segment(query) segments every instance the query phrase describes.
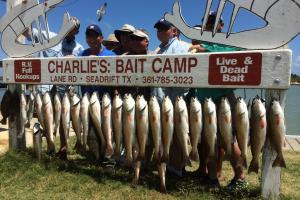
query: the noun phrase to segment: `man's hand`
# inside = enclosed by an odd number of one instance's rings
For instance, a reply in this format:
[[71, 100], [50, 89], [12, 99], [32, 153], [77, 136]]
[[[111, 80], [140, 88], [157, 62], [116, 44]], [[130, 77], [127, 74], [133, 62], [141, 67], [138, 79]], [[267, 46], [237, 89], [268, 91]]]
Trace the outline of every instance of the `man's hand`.
[[192, 53], [199, 53], [207, 51], [204, 49], [206, 48], [204, 48], [199, 44], [195, 45], [192, 45], [189, 49], [188, 51]]

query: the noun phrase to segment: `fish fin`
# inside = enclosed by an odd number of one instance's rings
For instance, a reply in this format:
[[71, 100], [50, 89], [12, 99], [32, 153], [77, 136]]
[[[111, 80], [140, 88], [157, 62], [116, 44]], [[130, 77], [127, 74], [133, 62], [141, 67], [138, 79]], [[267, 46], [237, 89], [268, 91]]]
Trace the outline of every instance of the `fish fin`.
[[199, 161], [199, 154], [197, 148], [195, 151], [191, 151], [190, 155], [189, 156], [191, 160], [195, 161]]
[[257, 159], [256, 161], [252, 160], [248, 169], [248, 173], [250, 174], [252, 172], [256, 172], [254, 173], [258, 174], [259, 166]]
[[278, 154], [272, 165], [272, 167], [282, 167], [286, 168], [286, 164], [282, 154]]
[[6, 125], [7, 123], [7, 118], [2, 118], [2, 120], [0, 122], [2, 125]]

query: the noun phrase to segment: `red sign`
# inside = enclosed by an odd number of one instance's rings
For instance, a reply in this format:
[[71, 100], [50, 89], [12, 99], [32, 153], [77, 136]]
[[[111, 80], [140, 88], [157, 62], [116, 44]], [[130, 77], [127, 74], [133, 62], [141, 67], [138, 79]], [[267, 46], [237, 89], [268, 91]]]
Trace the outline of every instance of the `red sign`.
[[210, 55], [209, 60], [209, 77], [208, 81], [210, 85], [246, 85], [244, 86], [260, 85], [261, 81], [262, 57], [261, 53], [238, 53], [236, 54], [216, 54]]
[[15, 82], [21, 82], [40, 83], [41, 81], [41, 61], [39, 60], [17, 60], [14, 62], [15, 76]]

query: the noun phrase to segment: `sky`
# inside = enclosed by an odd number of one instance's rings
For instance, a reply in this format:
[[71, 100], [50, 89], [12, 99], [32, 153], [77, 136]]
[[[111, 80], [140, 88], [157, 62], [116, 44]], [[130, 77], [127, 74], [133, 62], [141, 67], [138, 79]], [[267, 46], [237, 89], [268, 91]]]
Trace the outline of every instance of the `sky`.
[[[133, 25], [137, 28], [145, 28], [150, 34], [150, 50], [154, 50], [160, 43], [157, 38], [156, 31], [153, 26], [159, 19], [163, 17], [166, 12], [172, 12], [172, 6], [175, 0], [128, 0], [124, 1], [118, 0], [65, 0], [54, 9], [48, 13], [48, 20], [51, 32], [58, 32], [61, 28], [63, 13], [68, 11], [71, 16], [75, 16], [80, 20], [81, 24], [80, 32], [77, 36], [77, 41], [87, 48], [87, 45], [85, 41], [85, 28], [91, 24], [96, 24], [100, 26], [105, 38], [115, 30], [120, 28], [125, 23]], [[179, 0], [182, 10], [183, 19], [191, 26], [202, 23], [201, 22], [206, 5], [206, 0]], [[243, 10], [238, 13], [237, 19], [233, 28], [233, 32], [263, 27], [266, 23], [262, 19], [246, 10]], [[289, 45], [293, 52], [292, 73], [300, 74], [300, 37], [299, 35], [291, 41]], [[233, 5], [229, 3], [226, 5], [222, 14], [225, 24], [224, 31], [227, 31], [229, 22], [233, 9]], [[105, 14], [101, 22], [97, 22], [97, 11], [106, 1], [108, 5]], [[6, 4], [4, 1], [0, 1], [0, 16], [2, 17], [6, 11]], [[219, 0], [214, 0], [212, 10], [216, 10]], [[6, 56], [0, 48], [0, 59], [6, 58]], [[182, 36], [183, 40], [189, 41], [189, 39]]]

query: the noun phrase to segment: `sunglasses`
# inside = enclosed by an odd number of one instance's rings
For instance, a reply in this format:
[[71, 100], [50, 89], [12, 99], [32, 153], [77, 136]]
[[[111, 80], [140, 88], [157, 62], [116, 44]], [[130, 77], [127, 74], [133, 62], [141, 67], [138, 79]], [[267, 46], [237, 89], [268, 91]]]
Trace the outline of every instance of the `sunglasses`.
[[131, 40], [138, 41], [142, 41], [146, 38], [130, 35], [132, 36], [130, 36]]

